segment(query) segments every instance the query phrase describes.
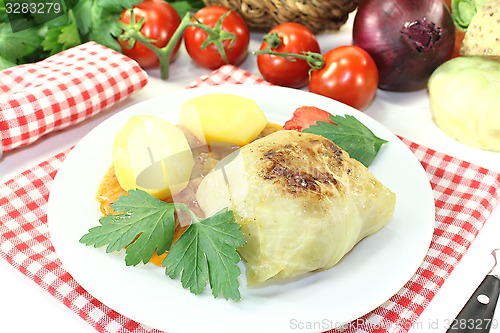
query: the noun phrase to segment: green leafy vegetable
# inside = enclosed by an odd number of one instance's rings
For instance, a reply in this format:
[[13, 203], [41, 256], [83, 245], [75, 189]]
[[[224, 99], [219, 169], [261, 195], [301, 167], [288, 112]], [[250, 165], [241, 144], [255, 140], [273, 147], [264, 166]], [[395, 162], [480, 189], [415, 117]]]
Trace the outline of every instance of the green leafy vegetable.
[[189, 11], [194, 12], [204, 7], [206, 5], [200, 0], [167, 0], [167, 2], [171, 4], [176, 10], [181, 18]]
[[224, 210], [212, 216], [193, 224], [184, 232], [163, 262], [166, 267], [166, 274], [175, 279], [181, 274], [181, 281], [184, 288], [189, 288], [192, 293], [200, 295], [209, 279], [212, 290], [212, 295], [217, 298], [222, 291], [226, 299], [240, 299], [240, 294], [238, 288], [239, 284], [237, 278], [240, 274], [240, 270], [236, 264], [240, 261], [240, 257], [236, 250], [244, 244], [245, 240], [238, 224], [234, 223], [234, 214], [230, 211]]
[[[237, 265], [240, 259], [237, 249], [243, 245], [245, 240], [238, 224], [234, 222], [234, 216], [232, 212], [226, 209], [206, 219], [199, 219], [186, 205], [179, 203], [167, 203], [157, 199], [141, 190], [130, 190], [126, 196], [122, 196], [110, 207], [115, 211], [120, 213], [108, 215], [99, 220], [101, 225], [92, 228], [80, 239], [81, 243], [91, 246], [100, 247], [106, 246], [106, 252], [118, 251], [126, 248], [125, 263], [130, 266], [148, 262], [155, 251], [160, 255], [170, 251], [162, 265], [166, 267], [165, 273], [173, 279], [181, 275], [181, 281], [184, 288], [188, 288], [193, 294], [200, 294], [205, 288], [209, 280], [213, 296], [217, 297], [222, 293], [226, 299], [240, 299], [238, 276], [240, 271]], [[187, 211], [190, 215], [193, 222], [172, 246], [175, 227], [175, 210]]]
[[121, 13], [125, 8], [130, 8], [135, 4], [142, 2], [139, 0], [89, 0], [84, 1], [91, 1], [90, 11], [88, 14], [91, 19], [90, 24], [90, 29], [85, 39], [87, 40], [91, 40], [111, 48], [121, 53], [121, 48], [116, 39], [116, 36], [120, 35], [121, 29], [118, 24]]
[[[34, 16], [27, 13], [20, 17], [13, 17], [10, 22], [5, 14], [6, 9], [4, 1], [0, 1], [0, 58], [5, 61], [0, 63], [0, 70], [14, 65], [38, 61], [57, 53], [85, 42], [92, 40], [119, 51], [119, 46], [112, 34], [117, 31], [114, 22], [118, 20], [122, 10], [140, 1], [141, 0], [79, 0], [75, 6], [64, 14], [48, 21], [44, 22], [41, 16]], [[23, 29], [15, 29], [14, 33], [12, 27], [23, 27]]]
[[14, 34], [11, 29], [8, 23], [0, 23], [0, 57], [11, 63], [16, 64], [24, 62], [32, 56], [38, 49], [43, 40], [43, 39], [38, 33], [38, 29], [34, 28], [27, 29]]
[[128, 265], [136, 265], [141, 262], [145, 263], [149, 261], [155, 250], [158, 254], [162, 254], [170, 248], [173, 238], [175, 224], [174, 215], [175, 207], [171, 204], [167, 204], [155, 198], [140, 190], [130, 190], [127, 196], [121, 196], [111, 207], [114, 211], [123, 213], [114, 215], [110, 214], [100, 219], [101, 225], [90, 229], [88, 233], [81, 238], [79, 242], [96, 247], [101, 247], [107, 245], [106, 252], [119, 251], [127, 246], [125, 260]]
[[[123, 9], [130, 8], [143, 0], [69, 0], [57, 2], [63, 4], [69, 4], [70, 8], [65, 8], [65, 14], [49, 20], [46, 14], [32, 15], [28, 13], [11, 17], [12, 21], [9, 21], [6, 11], [5, 2], [0, 0], [0, 70], [19, 64], [33, 62], [42, 60], [49, 56], [77, 45], [90, 41], [96, 42], [120, 52], [121, 48], [116, 39], [122, 30], [118, 25], [119, 18]], [[202, 0], [189, 1], [182, 0], [167, 0], [178, 11], [181, 17], [188, 11], [194, 11], [205, 6]], [[25, 0], [24, 3], [38, 3], [38, 0]]]
[[341, 148], [349, 153], [349, 155], [357, 160], [367, 167], [371, 164], [378, 153], [382, 145], [388, 141], [377, 137], [363, 124], [357, 120], [354, 116], [346, 115], [344, 117], [336, 115], [329, 117], [333, 124], [326, 122], [318, 121], [316, 125], [311, 126], [302, 132], [306, 132], [320, 135], [332, 141]]
[[49, 56], [60, 52], [71, 47], [81, 44], [80, 36], [76, 25], [72, 13], [69, 13], [68, 17], [61, 16], [53, 20], [50, 26], [46, 25], [40, 29], [40, 34], [45, 36], [41, 44], [44, 51], [47, 51]]

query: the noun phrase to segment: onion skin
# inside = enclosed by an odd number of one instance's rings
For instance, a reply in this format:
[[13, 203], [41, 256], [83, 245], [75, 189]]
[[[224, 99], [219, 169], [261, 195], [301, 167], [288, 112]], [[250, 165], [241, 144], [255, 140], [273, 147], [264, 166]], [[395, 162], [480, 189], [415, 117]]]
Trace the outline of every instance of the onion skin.
[[412, 91], [425, 88], [429, 77], [436, 68], [450, 58], [453, 51], [455, 40], [455, 29], [452, 17], [448, 8], [442, 0], [362, 0], [359, 5], [353, 24], [353, 44], [365, 49], [374, 59], [379, 71], [379, 89], [394, 91]]

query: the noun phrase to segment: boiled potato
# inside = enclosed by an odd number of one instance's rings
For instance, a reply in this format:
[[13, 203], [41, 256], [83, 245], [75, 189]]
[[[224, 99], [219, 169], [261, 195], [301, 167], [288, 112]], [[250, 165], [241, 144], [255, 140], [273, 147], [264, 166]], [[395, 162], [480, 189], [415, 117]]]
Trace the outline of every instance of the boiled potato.
[[209, 144], [216, 143], [228, 143], [242, 146], [254, 140], [264, 128], [268, 122], [264, 114], [253, 100], [230, 94], [214, 93], [190, 99], [183, 104], [180, 114], [180, 124], [184, 126], [192, 132], [198, 139]]
[[127, 190], [139, 188], [160, 199], [165, 199], [178, 193], [187, 186], [194, 164], [193, 155], [184, 133], [178, 128], [166, 120], [155, 116], [142, 115], [131, 117], [115, 136], [112, 152], [112, 157], [115, 174], [120, 185], [123, 189]]

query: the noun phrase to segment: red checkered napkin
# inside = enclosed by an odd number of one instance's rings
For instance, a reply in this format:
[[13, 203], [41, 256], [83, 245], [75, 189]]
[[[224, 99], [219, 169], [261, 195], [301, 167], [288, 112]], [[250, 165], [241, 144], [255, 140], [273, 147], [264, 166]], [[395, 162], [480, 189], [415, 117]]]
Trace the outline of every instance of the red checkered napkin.
[[37, 63], [16, 66], [0, 72], [0, 154], [15, 148], [32, 143], [45, 134], [76, 124], [96, 114], [140, 89], [147, 83], [147, 75], [135, 61], [113, 50], [93, 42], [88, 43], [69, 49]]
[[[436, 225], [431, 245], [423, 263], [410, 281], [394, 296], [367, 315], [348, 324], [345, 332], [356, 333], [406, 332], [433, 298], [485, 223], [499, 196], [500, 174], [467, 162], [462, 161], [403, 139], [421, 162], [431, 182], [436, 206]], [[51, 243], [47, 226], [46, 207], [52, 180], [68, 152], [66, 151], [26, 171], [0, 186], [0, 256], [59, 300], [100, 332], [158, 332], [119, 314], [98, 301], [84, 290], [63, 268]], [[230, 66], [224, 66], [189, 86], [220, 84], [225, 83], [267, 84], [260, 79], [240, 69]]]

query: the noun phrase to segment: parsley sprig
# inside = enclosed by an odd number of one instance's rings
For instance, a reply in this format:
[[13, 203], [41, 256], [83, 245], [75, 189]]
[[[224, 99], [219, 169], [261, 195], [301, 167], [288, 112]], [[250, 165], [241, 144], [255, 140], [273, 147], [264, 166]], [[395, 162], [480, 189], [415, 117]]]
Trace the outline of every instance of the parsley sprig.
[[[122, 30], [118, 23], [122, 11], [126, 8], [130, 8], [142, 0], [81, 0], [45, 1], [46, 8], [51, 3], [60, 3], [62, 7], [61, 14], [65, 14], [48, 20], [48, 13], [21, 13], [8, 17], [5, 2], [0, 0], [0, 70], [21, 64], [39, 61], [64, 50], [89, 41], [94, 41], [117, 51], [121, 53], [121, 48], [116, 38], [121, 34]], [[202, 0], [165, 0], [176, 9], [182, 18], [188, 11], [195, 11], [205, 6]], [[31, 5], [44, 4], [39, 0], [23, 0], [22, 3]]]
[[173, 279], [181, 275], [181, 281], [184, 288], [189, 288], [192, 293], [200, 294], [206, 286], [207, 281], [210, 281], [213, 296], [218, 297], [221, 291], [227, 299], [240, 299], [239, 286], [237, 278], [241, 273], [237, 264], [241, 259], [236, 250], [244, 244], [245, 240], [238, 224], [234, 222], [234, 214], [230, 211], [225, 209], [210, 217], [192, 224], [177, 241], [163, 262], [166, 267], [166, 274]]
[[[240, 300], [238, 277], [241, 271], [237, 265], [241, 258], [236, 250], [245, 243], [244, 236], [234, 218], [232, 211], [225, 209], [210, 217], [203, 219], [196, 216], [187, 205], [180, 203], [167, 203], [157, 199], [142, 190], [128, 190], [128, 195], [122, 196], [110, 206], [114, 211], [120, 213], [104, 216], [99, 221], [101, 225], [91, 228], [79, 241], [88, 246], [101, 247], [106, 246], [106, 252], [119, 251], [125, 248], [125, 261], [127, 266], [134, 266], [140, 263], [148, 263], [154, 252], [160, 255], [169, 251], [162, 264], [165, 268], [165, 274], [174, 279], [180, 276], [182, 286], [195, 294], [201, 294], [209, 281], [213, 296], [217, 297], [222, 294], [227, 299]], [[175, 227], [175, 210], [187, 211], [191, 217], [191, 224], [172, 246]]]
[[376, 137], [371, 130], [353, 116], [347, 115], [343, 116], [337, 115], [333, 115], [329, 117], [333, 123], [318, 121], [316, 125], [312, 125], [302, 131], [320, 135], [332, 141], [338, 146], [349, 153], [350, 157], [354, 158], [367, 167], [372, 163], [379, 151], [382, 145], [389, 141]]

